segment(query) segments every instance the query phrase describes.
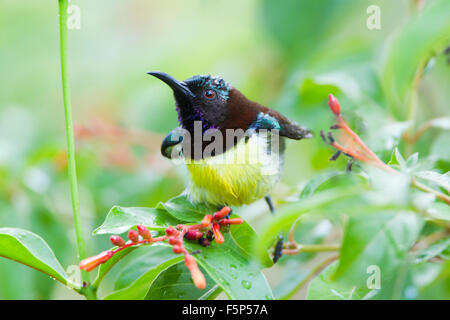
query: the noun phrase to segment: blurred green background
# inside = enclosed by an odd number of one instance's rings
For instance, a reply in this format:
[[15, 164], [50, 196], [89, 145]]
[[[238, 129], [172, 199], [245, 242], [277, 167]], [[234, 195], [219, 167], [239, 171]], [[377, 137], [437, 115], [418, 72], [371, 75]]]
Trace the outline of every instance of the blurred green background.
[[[448, 171], [450, 161], [448, 132], [432, 128], [412, 147], [399, 142], [402, 132], [409, 127], [416, 128], [429, 119], [450, 114], [450, 68], [447, 55], [436, 49], [419, 85], [417, 106], [412, 108], [408, 101], [414, 72], [425, 51], [433, 51], [449, 39], [449, 14], [434, 8], [435, 1], [426, 1], [422, 14], [418, 17], [418, 1], [402, 0], [331, 0], [311, 1], [283, 0], [148, 1], [142, 0], [116, 1], [75, 0], [70, 2], [81, 9], [81, 29], [69, 30], [69, 64], [77, 150], [78, 171], [83, 225], [90, 255], [103, 250], [108, 242], [105, 236], [91, 236], [90, 232], [101, 223], [111, 206], [153, 206], [178, 194], [185, 188], [186, 175], [183, 167], [174, 165], [158, 153], [162, 137], [178, 124], [171, 91], [159, 82], [145, 74], [149, 70], [161, 70], [182, 79], [198, 74], [220, 75], [250, 98], [284, 113], [316, 133], [316, 138], [307, 141], [289, 142], [284, 175], [274, 194], [275, 201], [280, 202], [298, 193], [307, 179], [324, 170], [345, 168], [346, 161], [328, 162], [332, 152], [322, 143], [317, 133], [333, 122], [326, 104], [327, 95], [332, 92], [340, 99], [344, 114], [374, 149], [387, 161], [393, 148], [398, 145], [405, 154], [417, 151], [436, 162], [439, 171]], [[60, 80], [58, 17], [57, 0], [26, 1], [0, 0], [0, 227], [18, 227], [31, 230], [46, 239], [64, 266], [77, 264], [66, 165], [64, 119]], [[0, 258], [0, 299], [55, 299], [80, 297], [38, 272]], [[269, 214], [264, 202], [260, 201], [238, 211], [257, 228], [257, 217]], [[374, 3], [381, 8], [381, 30], [369, 30], [366, 25], [369, 15], [365, 10]], [[267, 273], [271, 285], [277, 283], [278, 266]]]

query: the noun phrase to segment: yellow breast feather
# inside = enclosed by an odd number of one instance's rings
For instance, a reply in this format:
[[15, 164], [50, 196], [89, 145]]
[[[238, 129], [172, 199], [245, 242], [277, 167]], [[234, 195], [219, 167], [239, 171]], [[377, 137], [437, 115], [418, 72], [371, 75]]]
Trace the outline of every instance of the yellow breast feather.
[[279, 179], [282, 162], [281, 156], [277, 152], [267, 153], [267, 136], [259, 134], [254, 134], [249, 138], [247, 142], [243, 139], [234, 147], [226, 152], [216, 156], [198, 160], [189, 160], [186, 164], [191, 176], [191, 181], [187, 191], [192, 202], [204, 202], [216, 205], [228, 205], [237, 206], [253, 202], [267, 195]]

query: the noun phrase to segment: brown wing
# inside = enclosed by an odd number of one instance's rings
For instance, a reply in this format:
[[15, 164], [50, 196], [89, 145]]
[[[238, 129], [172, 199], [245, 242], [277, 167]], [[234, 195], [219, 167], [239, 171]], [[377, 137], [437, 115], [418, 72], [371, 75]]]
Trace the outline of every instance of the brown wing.
[[298, 140], [306, 138], [312, 138], [312, 134], [311, 131], [295, 122], [290, 120], [276, 111], [267, 107], [263, 106], [256, 102], [249, 100], [240, 92], [236, 89], [232, 88], [229, 93], [228, 112], [229, 112], [227, 118], [221, 126], [223, 128], [232, 128], [234, 129], [241, 128], [245, 130], [254, 122], [259, 112], [263, 112], [277, 119], [280, 125], [280, 135], [292, 139]]

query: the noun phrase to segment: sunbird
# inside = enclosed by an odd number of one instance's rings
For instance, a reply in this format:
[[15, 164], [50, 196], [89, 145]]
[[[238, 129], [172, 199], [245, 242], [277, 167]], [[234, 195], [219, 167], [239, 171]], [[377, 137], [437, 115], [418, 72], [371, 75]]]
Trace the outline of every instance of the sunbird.
[[[285, 138], [297, 140], [313, 137], [311, 131], [290, 120], [276, 111], [248, 99], [237, 89], [221, 78], [208, 75], [195, 75], [183, 81], [178, 80], [164, 72], [154, 71], [147, 73], [166, 83], [173, 91], [178, 119], [180, 126], [171, 131], [163, 140], [161, 150], [162, 156], [172, 159], [176, 155], [183, 158], [190, 175], [190, 181], [186, 191], [191, 203], [205, 203], [219, 207], [249, 204], [264, 197], [272, 214], [275, 210], [269, 194], [280, 178], [285, 148]], [[274, 262], [281, 256], [282, 240], [281, 235], [275, 249]]]

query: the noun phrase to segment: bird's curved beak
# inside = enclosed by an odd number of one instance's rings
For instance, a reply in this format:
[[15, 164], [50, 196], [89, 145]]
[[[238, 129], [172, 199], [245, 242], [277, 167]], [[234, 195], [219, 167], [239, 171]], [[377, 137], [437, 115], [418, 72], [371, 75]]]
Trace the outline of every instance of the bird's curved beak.
[[195, 97], [195, 96], [188, 87], [185, 82], [181, 81], [178, 80], [166, 73], [157, 71], [151, 71], [146, 73], [159, 79], [164, 82], [173, 90], [175, 95], [180, 95], [184, 97]]

